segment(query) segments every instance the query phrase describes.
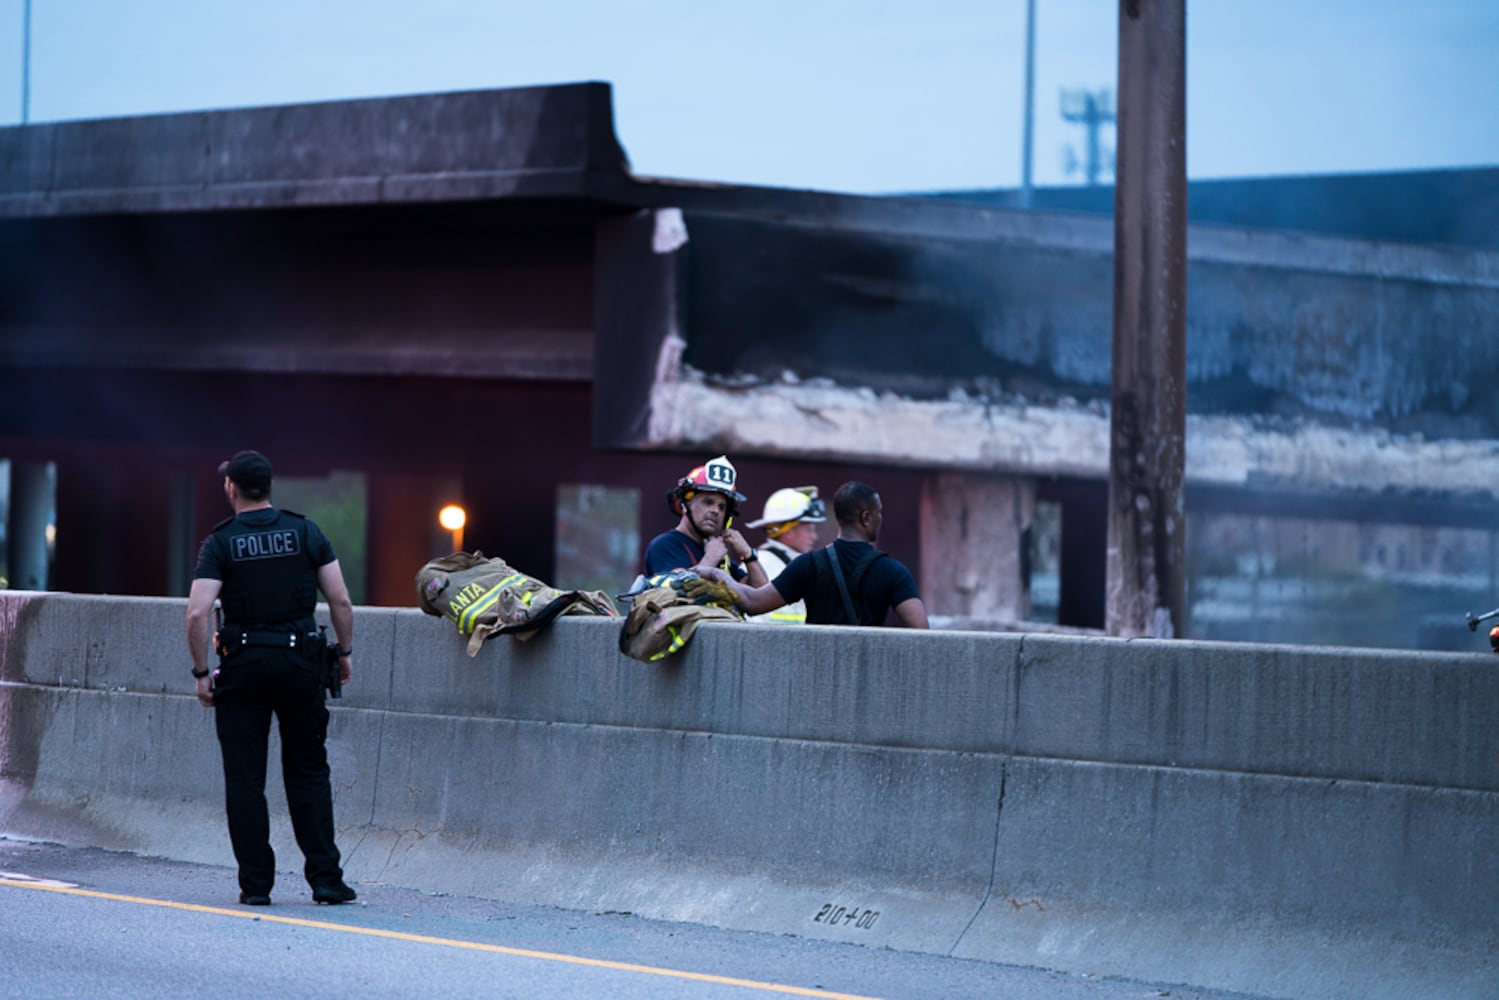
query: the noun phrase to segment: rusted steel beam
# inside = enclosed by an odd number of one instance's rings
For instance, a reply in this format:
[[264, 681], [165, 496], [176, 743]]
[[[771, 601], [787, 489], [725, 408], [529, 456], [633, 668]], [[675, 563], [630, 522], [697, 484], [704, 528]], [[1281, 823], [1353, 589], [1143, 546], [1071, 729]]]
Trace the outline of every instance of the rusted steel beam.
[[1184, 599], [1184, 532], [1186, 270], [1185, 67], [1185, 0], [1120, 0], [1112, 374], [1105, 628], [1110, 635], [1170, 637], [1182, 635]]

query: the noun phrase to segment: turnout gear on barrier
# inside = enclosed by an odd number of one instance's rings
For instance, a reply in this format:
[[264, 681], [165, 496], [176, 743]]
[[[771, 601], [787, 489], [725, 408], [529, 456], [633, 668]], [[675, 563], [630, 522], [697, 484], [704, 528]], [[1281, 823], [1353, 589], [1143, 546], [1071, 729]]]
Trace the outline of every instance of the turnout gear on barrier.
[[485, 558], [482, 552], [459, 552], [428, 561], [415, 576], [420, 608], [429, 615], [445, 617], [454, 623], [460, 634], [469, 636], [466, 653], [475, 657], [485, 641], [494, 635], [511, 634], [524, 641], [560, 614], [619, 615], [609, 596], [601, 591], [560, 591], [510, 566], [500, 558]]
[[682, 649], [703, 621], [742, 621], [742, 617], [734, 608], [734, 594], [727, 586], [716, 581], [708, 580], [689, 570], [675, 570], [649, 577], [639, 576], [630, 591], [618, 596], [630, 599], [630, 609], [618, 637], [618, 648], [626, 655], [644, 662], [657, 662]]
[[[318, 903], [351, 902], [357, 895], [344, 882], [335, 836], [330, 770], [325, 747], [329, 715], [325, 702], [330, 650], [314, 616], [320, 586], [328, 598], [342, 642], [352, 642], [352, 609], [331, 543], [315, 523], [300, 514], [270, 506], [271, 464], [257, 452], [242, 452], [219, 467], [235, 516], [219, 523], [201, 545], [189, 599], [188, 633], [198, 678], [209, 674], [196, 666], [207, 651], [198, 646], [203, 620], [216, 597], [223, 616], [213, 641], [221, 659], [209, 692], [206, 680], [199, 680], [198, 699], [214, 709], [216, 733], [222, 750], [226, 811], [243, 904], [268, 905], [276, 871], [265, 793], [269, 730], [273, 717], [278, 721], [286, 799], [296, 841], [305, 858], [304, 874]], [[331, 651], [347, 669], [349, 650], [339, 646]]]
[[618, 596], [621, 601], [631, 601], [642, 593], [655, 589], [666, 588], [674, 591], [677, 601], [702, 605], [715, 605], [731, 609], [735, 602], [734, 592], [722, 583], [704, 578], [690, 570], [674, 570], [649, 576], [638, 576], [628, 591]]

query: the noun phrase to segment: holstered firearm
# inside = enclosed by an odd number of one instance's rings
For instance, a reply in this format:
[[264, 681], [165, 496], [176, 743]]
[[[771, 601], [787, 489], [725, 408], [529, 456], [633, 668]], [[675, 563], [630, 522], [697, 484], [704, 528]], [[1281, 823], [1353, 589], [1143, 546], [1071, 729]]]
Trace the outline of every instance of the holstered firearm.
[[325, 667], [325, 685], [330, 697], [336, 699], [341, 698], [342, 679], [337, 656], [335, 652], [337, 644], [329, 644], [326, 640], [326, 626], [320, 626], [319, 630], [323, 638], [322, 648]]
[[221, 639], [224, 623], [224, 614], [222, 606], [216, 601], [214, 605], [215, 626], [212, 641], [213, 650], [219, 656], [221, 661], [225, 658], [225, 651]]

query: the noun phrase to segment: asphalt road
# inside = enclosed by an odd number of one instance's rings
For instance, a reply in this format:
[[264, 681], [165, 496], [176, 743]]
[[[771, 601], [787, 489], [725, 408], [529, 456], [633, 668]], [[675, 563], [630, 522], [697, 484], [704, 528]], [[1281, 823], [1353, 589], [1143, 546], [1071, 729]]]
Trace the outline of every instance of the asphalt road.
[[1114, 979], [1091, 978], [942, 957], [648, 920], [628, 914], [576, 912], [358, 883], [359, 902], [339, 907], [315, 906], [299, 877], [282, 874], [270, 908], [239, 906], [233, 870], [94, 850], [0, 839], [0, 995], [9, 998], [148, 998], [330, 1000], [400, 997], [744, 998], [783, 996], [1038, 1000], [1225, 1000], [1232, 995]]

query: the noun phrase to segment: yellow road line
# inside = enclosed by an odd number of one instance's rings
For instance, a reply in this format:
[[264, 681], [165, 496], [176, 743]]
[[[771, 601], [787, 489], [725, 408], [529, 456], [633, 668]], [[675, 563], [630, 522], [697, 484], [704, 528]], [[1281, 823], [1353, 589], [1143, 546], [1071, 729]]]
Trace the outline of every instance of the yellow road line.
[[606, 969], [740, 987], [766, 992], [825, 998], [829, 1000], [877, 1000], [871, 997], [750, 980], [495, 945], [274, 915], [258, 910], [254, 912], [64, 887], [36, 882], [0, 878], [0, 886], [5, 886], [217, 915], [348, 933]]

